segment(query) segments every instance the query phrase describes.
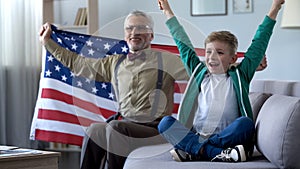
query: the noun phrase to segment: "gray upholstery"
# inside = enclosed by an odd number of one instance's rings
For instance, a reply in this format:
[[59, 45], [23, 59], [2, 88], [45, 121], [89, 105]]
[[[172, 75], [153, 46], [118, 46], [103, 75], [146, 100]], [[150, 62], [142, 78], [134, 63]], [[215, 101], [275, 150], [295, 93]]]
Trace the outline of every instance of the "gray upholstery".
[[293, 83], [292, 89], [291, 90], [292, 94], [290, 95], [293, 96], [300, 97], [300, 82], [296, 82], [298, 83]]
[[300, 98], [287, 96], [277, 95], [272, 95], [264, 104], [259, 114], [256, 122], [257, 136], [257, 147], [261, 153], [265, 155], [272, 163], [281, 168], [300, 168], [300, 161], [298, 158], [298, 153], [300, 150], [300, 146], [299, 142], [300, 138]]
[[175, 162], [168, 151], [173, 147], [169, 144], [142, 147], [135, 150], [131, 153], [126, 161], [124, 169], [204, 169], [231, 168], [248, 169], [252, 168], [258, 169], [291, 168], [300, 169], [300, 163], [297, 154], [300, 150], [300, 144], [298, 143], [300, 138], [300, 82], [268, 80], [256, 80], [251, 83], [249, 96], [253, 111], [254, 117], [256, 120], [256, 127], [257, 141], [256, 146], [260, 153], [256, 151], [256, 156], [251, 160], [247, 162], [237, 163], [198, 162]]
[[266, 93], [255, 92], [251, 92], [249, 95], [250, 102], [252, 107], [253, 116], [253, 120], [256, 121], [256, 119], [261, 108], [264, 103], [272, 94]]
[[169, 151], [173, 147], [169, 144], [163, 144], [161, 145], [147, 146], [137, 149], [131, 153], [127, 160], [125, 164], [124, 169], [218, 169], [222, 168], [227, 169], [256, 169], [260, 168], [267, 169], [276, 169], [277, 167], [262, 157], [258, 157], [251, 161], [240, 163], [236, 163], [214, 162], [177, 162], [173, 160], [169, 152]]
[[273, 94], [277, 94], [291, 96], [300, 97], [300, 82], [288, 81], [269, 80], [253, 80], [251, 83], [250, 88], [250, 92], [255, 92]]

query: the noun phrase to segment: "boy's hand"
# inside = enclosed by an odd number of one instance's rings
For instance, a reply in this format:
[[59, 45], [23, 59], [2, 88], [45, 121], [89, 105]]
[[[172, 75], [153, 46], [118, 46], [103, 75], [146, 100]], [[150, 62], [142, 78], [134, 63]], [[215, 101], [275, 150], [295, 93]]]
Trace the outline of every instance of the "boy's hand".
[[162, 9], [164, 13], [167, 17], [167, 19], [168, 19], [174, 16], [174, 13], [173, 13], [167, 0], [158, 0], [158, 5], [161, 11]]
[[268, 14], [268, 15], [271, 19], [276, 20], [276, 18], [280, 9], [281, 9], [282, 4], [286, 3], [285, 2], [285, 0], [273, 0], [273, 2]]

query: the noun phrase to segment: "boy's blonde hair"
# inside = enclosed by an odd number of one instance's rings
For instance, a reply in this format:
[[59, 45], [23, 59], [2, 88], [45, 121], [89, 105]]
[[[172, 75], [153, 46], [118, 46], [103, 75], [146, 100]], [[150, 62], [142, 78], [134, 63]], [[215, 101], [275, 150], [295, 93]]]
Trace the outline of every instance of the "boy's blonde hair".
[[215, 41], [219, 41], [225, 43], [229, 45], [230, 51], [232, 55], [235, 55], [237, 51], [238, 45], [238, 41], [235, 35], [228, 31], [217, 31], [210, 33], [206, 39], [205, 40], [205, 49], [207, 44]]

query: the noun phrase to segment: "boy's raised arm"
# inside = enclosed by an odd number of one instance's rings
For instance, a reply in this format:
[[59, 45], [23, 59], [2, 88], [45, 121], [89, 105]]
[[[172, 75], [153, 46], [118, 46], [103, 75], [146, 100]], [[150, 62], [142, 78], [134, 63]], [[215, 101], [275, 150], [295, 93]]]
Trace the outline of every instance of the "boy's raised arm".
[[168, 20], [169, 19], [173, 17], [174, 15], [174, 14], [171, 8], [170, 7], [170, 6], [167, 0], [158, 0], [158, 5], [161, 10], [163, 10], [163, 12], [166, 16]]
[[286, 3], [285, 2], [285, 0], [273, 0], [273, 2], [269, 11], [268, 15], [271, 19], [276, 20], [276, 18], [281, 8], [282, 4]]

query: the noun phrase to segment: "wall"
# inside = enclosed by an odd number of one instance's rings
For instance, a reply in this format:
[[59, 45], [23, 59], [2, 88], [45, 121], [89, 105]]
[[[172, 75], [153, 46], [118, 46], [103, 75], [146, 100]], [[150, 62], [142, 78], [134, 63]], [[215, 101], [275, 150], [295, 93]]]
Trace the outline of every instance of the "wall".
[[[169, 0], [175, 14], [179, 17], [182, 22], [185, 21], [185, 27], [195, 46], [202, 46], [202, 38], [211, 32], [211, 31], [224, 29], [232, 31], [239, 39], [239, 51], [245, 51], [250, 43], [257, 27], [267, 13], [272, 2], [272, 0], [253, 0], [253, 8], [255, 10], [251, 13], [238, 14], [232, 12], [232, 0], [228, 0], [228, 14], [225, 16], [190, 16], [190, 0]], [[257, 79], [267, 79], [294, 80], [300, 81], [300, 75], [297, 74], [300, 72], [300, 66], [297, 65], [300, 63], [300, 55], [297, 50], [300, 46], [300, 30], [281, 29], [280, 26], [282, 10], [278, 17], [276, 26], [266, 54], [268, 61], [268, 68], [265, 70], [256, 74], [254, 78]], [[108, 1], [104, 0], [99, 0], [99, 20], [100, 32], [103, 30], [100, 35], [118, 37], [123, 38], [123, 19], [129, 12], [135, 9], [142, 10], [146, 12], [156, 13], [157, 17], [161, 12], [157, 6], [156, 0], [148, 0], [144, 1], [138, 0], [112, 0]], [[156, 23], [155, 27], [155, 31], [161, 31], [163, 35], [168, 35], [164, 23]], [[161, 18], [153, 18], [156, 20], [163, 21]], [[156, 38], [156, 42], [161, 40]], [[111, 27], [108, 25], [115, 25]]]
[[[239, 38], [239, 51], [245, 51], [250, 43], [253, 35], [258, 25], [267, 13], [272, 2], [272, 0], [266, 0], [262, 1], [258, 0], [254, 0], [253, 4], [254, 10], [252, 13], [242, 14], [237, 14], [232, 12], [232, 0], [228, 0], [228, 15], [224, 16], [203, 16], [194, 17], [190, 16], [190, 0], [171, 0], [170, 3], [176, 15], [188, 21], [197, 27], [206, 35], [212, 31], [215, 30], [225, 29], [230, 30]], [[293, 80], [300, 80], [300, 75], [297, 74], [300, 72], [300, 66], [297, 65], [300, 63], [300, 55], [297, 48], [300, 48], [300, 30], [289, 30], [280, 28], [281, 12], [278, 17], [276, 26], [266, 54], [268, 58], [268, 68], [262, 72], [258, 72], [255, 76], [256, 79], [270, 79]], [[115, 18], [125, 15], [124, 11], [128, 12], [134, 9], [143, 10], [147, 12], [160, 12], [157, 7], [155, 0], [146, 1], [134, 0], [127, 0], [127, 8], [123, 9], [123, 4], [118, 7], [112, 5], [120, 2], [124, 2], [124, 0], [114, 0], [114, 3], [106, 2], [100, 1], [100, 5], [100, 26], [105, 24], [112, 18], [107, 9], [114, 9], [109, 12], [114, 14]], [[118, 16], [116, 15], [117, 11], [121, 11]], [[101, 11], [106, 9], [104, 14]]]

